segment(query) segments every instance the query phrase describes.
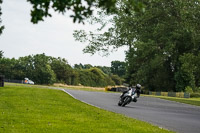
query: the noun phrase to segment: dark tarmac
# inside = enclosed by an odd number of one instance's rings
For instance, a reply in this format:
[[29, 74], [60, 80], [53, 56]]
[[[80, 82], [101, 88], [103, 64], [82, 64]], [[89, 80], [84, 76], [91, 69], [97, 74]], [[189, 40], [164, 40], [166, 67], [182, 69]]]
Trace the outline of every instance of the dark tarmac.
[[124, 107], [121, 107], [117, 105], [119, 99], [120, 93], [109, 93], [99, 92], [85, 91], [75, 90], [65, 89], [65, 91], [69, 93], [74, 97], [79, 100], [98, 107], [103, 109], [118, 113], [120, 113], [133, 118], [151, 123], [151, 124], [159, 126], [160, 128], [164, 128], [173, 131], [180, 133], [200, 133], [200, 107], [186, 104], [179, 103], [171, 101], [160, 99], [159, 98], [147, 97], [142, 96], [139, 98], [137, 103], [132, 102]]

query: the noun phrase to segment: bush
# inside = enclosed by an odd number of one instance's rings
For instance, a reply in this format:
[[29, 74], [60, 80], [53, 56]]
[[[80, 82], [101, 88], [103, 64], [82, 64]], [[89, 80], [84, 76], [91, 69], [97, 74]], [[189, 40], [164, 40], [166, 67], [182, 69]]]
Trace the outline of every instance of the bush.
[[193, 91], [191, 87], [189, 86], [188, 85], [185, 89], [185, 92], [189, 93], [193, 93]]
[[196, 87], [194, 91], [197, 93], [200, 93], [200, 87]]
[[111, 75], [111, 79], [115, 82], [116, 85], [121, 85], [122, 83], [122, 82], [121, 78], [117, 75]]
[[190, 96], [192, 98], [200, 98], [200, 93], [191, 93]]
[[88, 69], [80, 70], [79, 72], [79, 76], [80, 84], [84, 85], [85, 86], [100, 87], [104, 87], [110, 85], [115, 85], [114, 81], [107, 75], [103, 73], [100, 69], [96, 68], [90, 68], [92, 69]]

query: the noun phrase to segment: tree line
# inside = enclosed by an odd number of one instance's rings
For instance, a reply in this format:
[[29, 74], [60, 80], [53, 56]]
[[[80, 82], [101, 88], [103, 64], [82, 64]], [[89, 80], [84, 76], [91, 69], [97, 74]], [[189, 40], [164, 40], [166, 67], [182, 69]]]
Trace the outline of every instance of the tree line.
[[69, 65], [66, 59], [58, 57], [58, 58], [47, 56], [44, 54], [40, 54], [32, 55], [21, 57], [17, 59], [13, 58], [12, 59], [3, 57], [3, 51], [0, 51], [0, 75], [5, 75], [5, 78], [8, 79], [22, 80], [26, 77], [27, 77], [32, 80], [37, 84], [45, 84], [62, 83], [70, 85], [80, 85], [98, 87], [104, 87], [110, 85], [121, 85], [123, 81], [123, 75], [121, 75], [121, 69], [117, 70], [117, 69], [121, 67], [115, 65], [117, 64], [115, 63], [121, 64], [119, 63], [124, 64], [124, 62], [116, 61], [114, 61], [110, 64], [113, 64], [112, 67], [100, 66], [93, 66], [89, 64], [75, 64], [73, 67]]
[[[103, 11], [98, 14], [102, 15], [91, 20], [92, 21], [103, 25], [99, 30], [101, 30], [108, 23], [113, 25], [107, 29], [109, 30], [100, 33], [84, 31], [74, 31], [74, 37], [79, 41], [87, 41], [89, 45], [83, 51], [87, 53], [94, 53], [99, 51], [108, 52], [109, 48], [119, 48], [122, 46], [128, 46], [129, 48], [126, 53], [127, 72], [126, 81], [131, 84], [140, 83], [146, 88], [152, 91], [175, 91], [173, 92], [186, 91], [189, 87], [193, 91], [200, 91], [200, 18], [200, 4], [198, 0], [192, 0], [188, 1], [180, 0], [141, 0], [139, 1], [145, 5], [145, 12], [135, 12], [133, 9], [128, 16], [126, 12], [126, 7], [123, 2], [119, 2], [118, 9], [121, 12], [113, 13], [111, 16]], [[112, 18], [108, 21], [104, 20], [107, 16]]]
[[[78, 20], [82, 21], [92, 15], [92, 11], [90, 10], [93, 4], [102, 9], [99, 13], [100, 17], [90, 17], [92, 23], [98, 23], [103, 25], [95, 31], [100, 31], [100, 35], [99, 33], [80, 31], [76, 31], [74, 34], [75, 39], [82, 42], [87, 41], [89, 45], [84, 49], [84, 52], [93, 54], [98, 51], [109, 52], [109, 48], [113, 49], [117, 49], [123, 46], [127, 46], [130, 48], [126, 52], [126, 74], [123, 76], [126, 82], [130, 84], [140, 83], [146, 88], [153, 91], [185, 91], [189, 88], [193, 91], [200, 91], [200, 44], [200, 4], [198, 0], [191, 0], [187, 1], [183, 0], [142, 0], [138, 1], [128, 0], [118, 0], [120, 1], [112, 0], [97, 0], [99, 1], [92, 0], [88, 4], [89, 8], [85, 8], [80, 0], [78, 3], [70, 3], [58, 4], [57, 1], [49, 1], [41, 0], [40, 2], [36, 2], [36, 0], [32, 0], [33, 9], [31, 13], [33, 23], [36, 23], [46, 17], [51, 16], [47, 10], [51, 7], [57, 11], [65, 13], [66, 9], [74, 11], [75, 15], [73, 16], [74, 22]], [[56, 75], [56, 73], [52, 68], [51, 63], [47, 63], [46, 67]], [[108, 31], [101, 31], [108, 23], [112, 25], [108, 29]], [[79, 81], [81, 79], [75, 80], [69, 77], [68, 81], [73, 82]], [[84, 70], [83, 68], [89, 66], [84, 66], [84, 67], [75, 71], [79, 73]], [[86, 68], [85, 70], [95, 73], [97, 72]], [[37, 70], [35, 65], [33, 65], [33, 70]], [[0, 25], [0, 34], [3, 28]], [[106, 20], [107, 15], [110, 19]], [[105, 77], [100, 74], [100, 77]], [[88, 75], [86, 73], [81, 75]], [[12, 65], [13, 68], [16, 65]]]

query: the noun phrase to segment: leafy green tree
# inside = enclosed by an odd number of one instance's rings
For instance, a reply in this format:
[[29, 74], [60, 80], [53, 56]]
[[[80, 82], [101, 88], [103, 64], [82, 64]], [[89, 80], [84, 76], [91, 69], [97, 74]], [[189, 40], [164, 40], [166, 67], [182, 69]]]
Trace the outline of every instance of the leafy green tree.
[[[5, 27], [1, 25], [2, 22], [1, 17], [2, 14], [1, 9], [1, 5], [0, 7], [0, 36], [1, 35], [4, 28]], [[2, 4], [2, 0], [0, 0], [0, 6], [1, 4]]]
[[3, 53], [5, 52], [1, 51], [0, 52], [0, 59], [3, 58]]
[[50, 63], [50, 58], [44, 54], [37, 54], [33, 56], [33, 66], [34, 70], [33, 68], [34, 76], [34, 81], [39, 84], [53, 84], [55, 82], [56, 78], [56, 76], [54, 72], [51, 68]]
[[91, 64], [84, 64], [84, 65], [80, 63], [81, 64], [75, 64], [74, 67], [76, 69], [89, 69], [93, 67]]
[[56, 75], [57, 81], [59, 82], [63, 82], [70, 85], [77, 84], [78, 76], [76, 73], [68, 63], [66, 59], [59, 58], [61, 57], [55, 58], [51, 57], [50, 60], [51, 63], [50, 64], [52, 69]]
[[53, 84], [56, 80], [56, 76], [50, 65], [50, 57], [45, 55], [46, 54], [38, 54], [31, 56], [31, 55], [19, 58], [19, 63], [21, 67], [21, 68], [25, 73], [25, 77], [24, 75], [23, 79], [26, 77], [33, 80], [36, 84]]
[[14, 59], [4, 58], [0, 58], [0, 73], [1, 75], [5, 75], [5, 78], [8, 79], [12, 79], [13, 74], [12, 76], [12, 74], [14, 65]]
[[13, 79], [20, 80], [24, 79], [25, 73], [22, 68], [22, 67], [18, 61], [19, 60], [17, 60], [13, 58], [12, 59], [6, 58], [0, 58], [0, 76], [1, 74], [6, 76], [4, 77], [7, 79]]
[[115, 82], [115, 85], [121, 85], [122, 83], [122, 79], [117, 75], [111, 75], [111, 79]]
[[94, 67], [98, 68], [104, 72], [105, 74], [110, 75], [111, 75], [111, 68], [106, 66], [96, 66]]
[[[32, 5], [31, 16], [31, 22], [33, 23], [37, 23], [44, 20], [44, 17], [50, 17], [52, 16], [50, 12], [50, 10], [54, 10], [56, 12], [60, 13], [65, 14], [67, 10], [71, 11], [72, 13], [73, 14], [69, 16], [72, 17], [74, 22], [78, 21], [80, 24], [80, 22], [84, 23], [84, 20], [91, 16], [96, 8], [100, 8], [104, 10], [108, 13], [119, 12], [117, 7], [118, 5], [118, 1], [116, 0], [70, 0], [26, 0]], [[126, 7], [126, 13], [128, 14], [130, 13], [129, 9], [134, 9], [135, 11], [139, 11], [143, 9], [144, 8], [143, 4], [139, 1], [135, 0], [119, 0], [122, 1]], [[3, 28], [5, 27], [0, 25], [0, 33], [1, 35]], [[0, 5], [2, 4], [2, 0], [0, 0]], [[1, 6], [0, 8], [0, 17], [1, 15]], [[0, 20], [0, 24], [1, 24], [1, 18]]]
[[[200, 31], [199, 27], [200, 23], [200, 18], [199, 13], [200, 5], [197, 0], [186, 1], [178, 0], [150, 0], [152, 1], [140, 0], [145, 6], [145, 12], [135, 12], [132, 10], [131, 14], [127, 15], [123, 4], [121, 3], [118, 7], [121, 12], [116, 13], [111, 20], [113, 27], [109, 28], [108, 31], [98, 34], [92, 32], [88, 33], [84, 31], [76, 31], [74, 35], [77, 40], [84, 41], [89, 41], [89, 44], [84, 51], [92, 54], [98, 51], [108, 52], [109, 48], [118, 48], [125, 45], [129, 47], [129, 49], [126, 54], [127, 68], [127, 75], [126, 80], [130, 83], [140, 83], [151, 90], [174, 91], [182, 91], [187, 85], [198, 86], [199, 84], [199, 79], [197, 70], [192, 67], [187, 66], [185, 60], [183, 56], [189, 53], [193, 54], [194, 56], [198, 56], [200, 48]], [[198, 63], [193, 62], [194, 66], [198, 66]], [[103, 22], [99, 19], [95, 19], [101, 23]], [[181, 82], [186, 80], [186, 83]]]
[[[69, 85], [76, 85], [81, 84], [87, 86], [103, 87], [109, 85], [115, 85], [115, 83], [111, 78], [110, 76], [104, 73], [101, 69], [93, 67], [90, 66], [92, 65], [83, 65], [83, 69], [73, 69], [68, 63], [66, 59], [60, 57], [56, 58], [49, 56], [44, 55], [46, 54], [37, 54], [35, 55], [31, 55], [23, 57], [18, 58], [20, 59], [15, 59], [13, 58], [11, 59], [3, 57], [4, 58], [0, 58], [0, 74], [5, 75], [6, 79], [17, 80], [22, 80], [26, 77], [32, 80], [37, 84], [52, 84], [56, 82], [65, 83]], [[90, 68], [88, 69], [85, 68]]]
[[25, 74], [23, 78], [21, 79], [24, 79], [26, 77], [35, 81], [35, 75], [34, 77], [35, 73], [34, 70], [35, 69], [34, 65], [33, 56], [29, 55], [30, 56], [20, 57], [18, 60], [18, 61], [21, 67], [21, 69]]
[[80, 84], [87, 86], [100, 87], [104, 87], [108, 85], [113, 85], [115, 84], [110, 77], [101, 71], [100, 69], [96, 68], [91, 68], [89, 69], [83, 69], [79, 71], [79, 74]]
[[[184, 88], [188, 86], [192, 87], [193, 91], [197, 91], [198, 87], [199, 85], [200, 87], [200, 69], [199, 71], [200, 64], [199, 59], [200, 61], [200, 53], [197, 55], [192, 54], [194, 53], [189, 53], [185, 54], [181, 56], [180, 57], [181, 67], [180, 71], [185, 75], [181, 75], [183, 80], [179, 82], [181, 82], [180, 84], [178, 81], [177, 85], [181, 85], [183, 84], [182, 88], [183, 86]], [[182, 83], [183, 82], [185, 83]]]
[[122, 61], [112, 61], [111, 64], [111, 73], [119, 76], [122, 77], [125, 75], [126, 71], [126, 63]]
[[83, 69], [83, 65], [81, 63], [79, 64], [75, 64], [74, 67], [76, 69], [80, 69], [78, 70]]
[[91, 64], [85, 64], [83, 67], [83, 69], [89, 69], [93, 67]]
[[[44, 17], [52, 16], [51, 15], [49, 12], [50, 9], [54, 9], [53, 10], [64, 14], [67, 10], [73, 11], [72, 12], [73, 14], [69, 17], [72, 17], [74, 22], [75, 22], [78, 20], [79, 23], [84, 21], [83, 20], [85, 19], [92, 15], [94, 8], [100, 8], [104, 9], [108, 13], [116, 12], [117, 10], [117, 0], [82, 0], [84, 1], [79, 0], [75, 0], [71, 1], [67, 0], [47, 0], [49, 1], [43, 0], [38, 1], [36, 0], [26, 0], [29, 2], [33, 5], [33, 9], [31, 12], [32, 20], [30, 20], [34, 23], [38, 23], [36, 22], [43, 20]], [[140, 10], [138, 9], [142, 8], [142, 4], [139, 2], [131, 0], [124, 0], [127, 6], [126, 9], [128, 14], [128, 12], [129, 8], [133, 8], [136, 10]]]

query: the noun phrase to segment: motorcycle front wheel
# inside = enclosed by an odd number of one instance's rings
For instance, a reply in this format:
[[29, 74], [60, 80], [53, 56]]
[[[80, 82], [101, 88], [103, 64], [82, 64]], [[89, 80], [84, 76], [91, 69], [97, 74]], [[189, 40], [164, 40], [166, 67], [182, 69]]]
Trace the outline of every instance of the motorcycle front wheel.
[[119, 103], [118, 101], [118, 106], [121, 106], [122, 104], [122, 100], [120, 99]]
[[121, 106], [123, 107], [131, 101], [131, 98], [129, 97], [125, 97], [124, 101]]

